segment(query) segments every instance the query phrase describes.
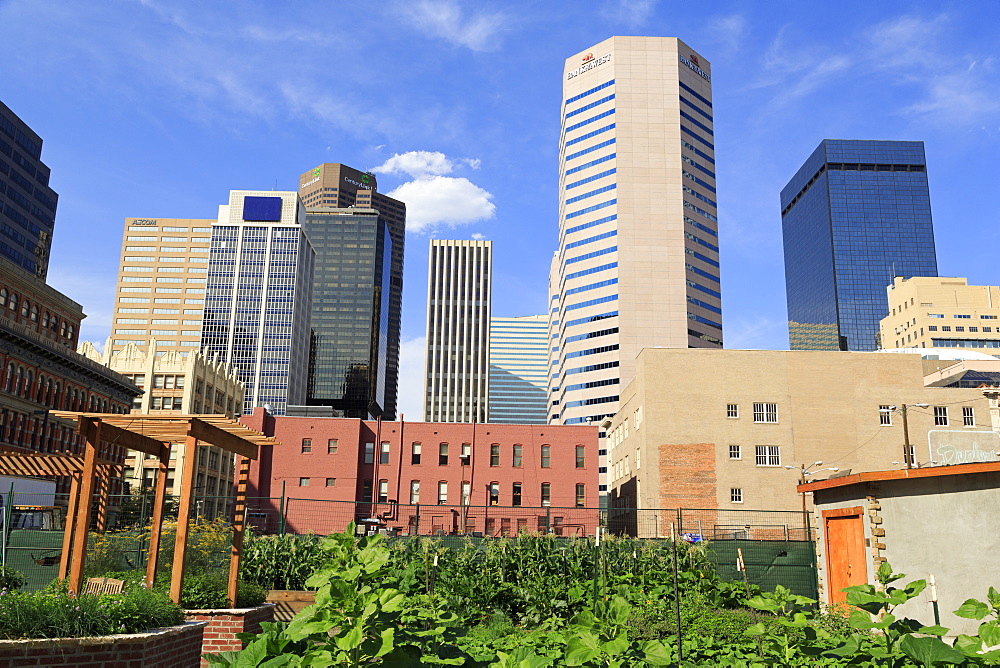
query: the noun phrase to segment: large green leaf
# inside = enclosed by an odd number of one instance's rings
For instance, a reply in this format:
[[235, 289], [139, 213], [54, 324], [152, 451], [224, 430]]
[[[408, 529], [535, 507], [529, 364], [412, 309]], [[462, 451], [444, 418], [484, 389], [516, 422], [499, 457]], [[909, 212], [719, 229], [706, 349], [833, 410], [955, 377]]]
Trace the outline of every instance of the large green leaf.
[[1000, 647], [1000, 624], [990, 621], [980, 625], [979, 630], [979, 635], [982, 640], [987, 646], [992, 647], [996, 646]]
[[969, 598], [958, 609], [954, 611], [954, 614], [960, 617], [971, 619], [979, 620], [985, 617], [989, 612], [989, 606], [983, 602]]
[[966, 657], [961, 651], [957, 650], [935, 637], [918, 637], [911, 635], [905, 635], [899, 644], [900, 650], [910, 658], [922, 666], [929, 667], [941, 665], [952, 665], [964, 663]]
[[564, 663], [571, 666], [584, 665], [601, 654], [598, 646], [597, 639], [592, 633], [584, 631], [575, 637], [568, 639]]
[[669, 665], [673, 663], [672, 654], [663, 643], [657, 640], [649, 640], [644, 643], [641, 648], [645, 662], [651, 665]]

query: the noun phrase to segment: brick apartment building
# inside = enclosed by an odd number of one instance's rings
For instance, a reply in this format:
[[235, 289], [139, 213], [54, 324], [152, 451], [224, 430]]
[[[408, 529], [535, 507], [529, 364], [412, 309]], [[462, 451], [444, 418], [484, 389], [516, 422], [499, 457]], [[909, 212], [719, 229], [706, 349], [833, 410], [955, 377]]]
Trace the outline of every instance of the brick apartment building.
[[596, 426], [570, 426], [366, 421], [358, 419], [272, 416], [261, 407], [241, 420], [248, 426], [278, 440], [281, 446], [265, 447], [251, 467], [249, 496], [269, 497], [252, 520], [260, 530], [272, 531], [275, 513], [284, 509], [286, 531], [327, 533], [340, 530], [351, 521], [368, 520], [370, 525], [412, 533], [504, 535], [522, 531], [551, 531], [564, 535], [593, 533], [598, 517], [598, 504], [598, 430]]

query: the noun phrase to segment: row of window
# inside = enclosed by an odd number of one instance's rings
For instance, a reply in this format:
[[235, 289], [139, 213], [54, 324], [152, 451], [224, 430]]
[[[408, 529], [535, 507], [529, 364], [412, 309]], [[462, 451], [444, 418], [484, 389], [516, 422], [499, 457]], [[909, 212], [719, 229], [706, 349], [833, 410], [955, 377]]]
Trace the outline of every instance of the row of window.
[[[757, 445], [755, 448], [755, 465], [763, 467], [774, 467], [781, 466], [780, 446], [774, 445]], [[729, 460], [743, 460], [742, 446], [731, 444], [728, 447]]]
[[[514, 443], [511, 450], [511, 465], [516, 468], [523, 467], [523, 445]], [[502, 445], [493, 442], [490, 446], [490, 467], [497, 467], [501, 465]], [[410, 450], [410, 460], [412, 465], [422, 465], [422, 442], [412, 442]], [[381, 442], [378, 449], [379, 464], [390, 464], [391, 443]], [[450, 459], [448, 443], [439, 443], [438, 448], [438, 466], [448, 466]], [[586, 449], [584, 445], [575, 445], [575, 468], [586, 468]], [[541, 445], [540, 450], [540, 467], [551, 468], [551, 445]], [[364, 464], [371, 464], [375, 463], [375, 443], [364, 443]], [[472, 443], [462, 443], [460, 453], [460, 462], [465, 465], [470, 462], [472, 454]], [[301, 441], [301, 453], [313, 453], [313, 439], [304, 437]], [[337, 454], [339, 447], [338, 439], [329, 439], [327, 443], [327, 454]]]
[[105, 413], [125, 413], [125, 408], [94, 393], [89, 393], [83, 389], [77, 389], [67, 385], [64, 392], [62, 382], [39, 373], [36, 381], [34, 371], [12, 362], [7, 365], [3, 385], [5, 392], [60, 410], [100, 412]]
[[72, 340], [75, 334], [75, 326], [67, 323], [54, 314], [50, 314], [48, 310], [40, 310], [37, 304], [33, 304], [26, 298], [22, 299], [17, 293], [11, 292], [6, 288], [0, 288], [0, 310], [5, 306], [15, 314], [20, 310], [20, 316], [34, 323], [41, 321], [41, 327], [52, 332], [58, 332], [60, 336]]
[[[753, 421], [760, 423], [778, 423], [778, 408], [776, 403], [753, 402]], [[739, 404], [727, 404], [726, 411], [726, 417], [732, 419], [739, 419], [740, 415]]]
[[[950, 426], [949, 410], [949, 406], [933, 406], [934, 426]], [[892, 414], [897, 411], [896, 407], [889, 405], [880, 405], [879, 410], [879, 423], [883, 426], [892, 426]], [[976, 427], [974, 408], [970, 406], [962, 406], [962, 425], [965, 427]]]
[[[398, 501], [389, 497], [389, 479], [378, 480], [378, 493], [374, 500], [379, 503], [394, 503]], [[517, 507], [523, 504], [523, 483], [514, 481], [511, 485], [509, 505]], [[488, 497], [488, 505], [501, 505], [500, 482], [494, 481], [487, 485]], [[447, 481], [438, 481], [437, 486], [436, 504], [441, 505], [449, 504], [449, 485]], [[411, 480], [409, 486], [409, 504], [421, 504], [421, 480]], [[575, 486], [575, 506], [581, 508], [586, 506], [586, 485], [578, 482]], [[540, 486], [540, 499], [543, 506], [551, 505], [551, 483], [543, 482]], [[470, 505], [472, 493], [471, 482], [463, 481], [461, 485], [461, 504]], [[363, 480], [362, 485], [362, 500], [371, 500], [374, 489], [373, 480]], [[312, 486], [312, 477], [299, 477], [299, 487]], [[326, 488], [336, 487], [337, 478], [327, 477], [324, 480]]]

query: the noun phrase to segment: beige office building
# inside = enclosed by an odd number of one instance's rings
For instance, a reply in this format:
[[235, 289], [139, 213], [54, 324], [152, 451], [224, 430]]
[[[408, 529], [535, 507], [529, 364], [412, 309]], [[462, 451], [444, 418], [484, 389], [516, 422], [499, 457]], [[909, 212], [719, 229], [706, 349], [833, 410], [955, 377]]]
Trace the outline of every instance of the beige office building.
[[559, 168], [559, 247], [550, 270], [550, 424], [596, 423], [618, 411], [620, 391], [635, 375], [635, 358], [644, 347], [678, 348], [723, 346], [711, 74], [711, 64], [679, 39], [663, 37], [613, 37], [567, 58], [563, 74]]
[[121, 350], [130, 342], [145, 350], [150, 340], [155, 338], [159, 355], [173, 350], [184, 356], [200, 347], [201, 334], [212, 224], [218, 221], [198, 219], [126, 218], [115, 303], [110, 354]]
[[490, 240], [431, 240], [429, 258], [424, 420], [428, 422], [486, 422], [489, 409], [489, 357], [491, 314], [492, 245]]
[[[133, 414], [215, 414], [237, 418], [242, 414], [243, 385], [231, 370], [216, 358], [208, 358], [196, 349], [183, 356], [176, 350], [168, 350], [160, 354], [158, 341], [151, 339], [143, 349], [131, 342], [115, 353], [101, 355], [90, 342], [83, 342], [79, 352], [130, 379], [146, 392], [135, 399], [132, 410]], [[203, 500], [197, 512], [207, 517], [228, 514], [233, 480], [233, 455], [216, 446], [200, 445], [198, 451], [195, 495]], [[158, 459], [130, 450], [125, 461], [125, 480], [134, 489], [152, 488], [158, 468]], [[182, 448], [173, 448], [171, 454], [167, 494], [176, 494], [175, 481], [179, 481], [185, 464]]]
[[1000, 356], [1000, 286], [970, 286], [965, 278], [929, 277], [914, 277], [906, 279], [897, 277], [887, 289], [890, 314], [880, 321], [880, 339], [882, 348], [956, 348]]
[[996, 460], [1000, 450], [1000, 434], [992, 430], [990, 408], [980, 388], [925, 387], [925, 368], [920, 355], [837, 351], [690, 350], [646, 349], [638, 357], [636, 376], [623, 393], [619, 413], [607, 422], [612, 507], [783, 510], [801, 510], [801, 498], [795, 491], [805, 464], [809, 480], [845, 473], [904, 468], [903, 404], [906, 410], [914, 465], [937, 465]]

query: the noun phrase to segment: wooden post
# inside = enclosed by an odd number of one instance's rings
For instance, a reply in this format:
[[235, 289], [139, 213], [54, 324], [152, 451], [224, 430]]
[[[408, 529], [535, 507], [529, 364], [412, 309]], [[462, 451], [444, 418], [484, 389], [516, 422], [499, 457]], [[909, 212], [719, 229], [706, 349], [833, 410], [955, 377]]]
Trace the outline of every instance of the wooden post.
[[80, 495], [75, 526], [68, 589], [71, 596], [77, 596], [82, 590], [84, 567], [87, 549], [87, 540], [91, 514], [92, 499], [95, 486], [96, 461], [101, 429], [101, 422], [99, 418], [85, 418], [81, 416], [79, 420], [86, 420], [84, 466], [81, 474]]
[[173, 602], [180, 603], [185, 566], [185, 558], [189, 528], [189, 524], [197, 465], [197, 457], [198, 439], [188, 434], [183, 455], [183, 473], [180, 488], [180, 495], [170, 589], [170, 597]]
[[233, 521], [233, 537], [228, 588], [229, 605], [235, 608], [238, 590], [238, 580], [243, 543], [246, 513], [246, 498], [250, 468], [250, 459], [242, 456], [236, 456], [238, 474]]
[[67, 577], [74, 534], [74, 523], [79, 504], [78, 500], [80, 491], [80, 473], [77, 473], [72, 476], [66, 515], [64, 519], [64, 533], [62, 547], [59, 564], [58, 579], [63, 581]]
[[170, 451], [170, 444], [165, 444], [165, 450], [160, 458], [159, 463], [151, 521], [149, 550], [147, 560], [146, 583], [147, 589], [152, 589], [158, 565], [167, 482]]
[[[96, 482], [98, 494], [97, 503], [97, 512], [95, 520], [95, 531], [99, 533], [104, 533], [106, 529], [107, 519], [107, 513], [109, 501], [108, 497], [110, 490], [109, 476], [101, 475]], [[107, 474], [110, 475], [110, 470]]]

